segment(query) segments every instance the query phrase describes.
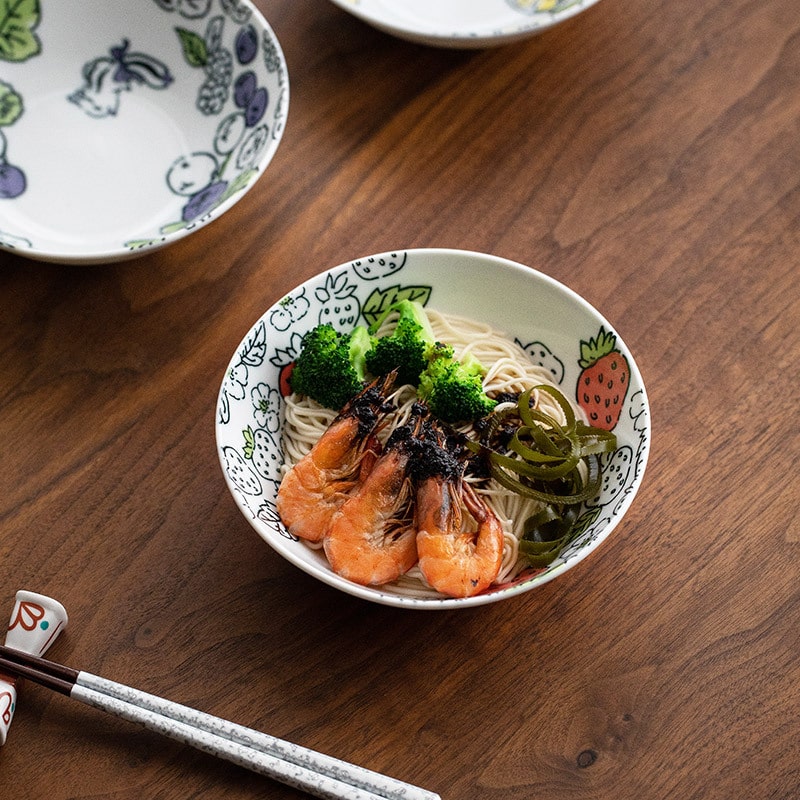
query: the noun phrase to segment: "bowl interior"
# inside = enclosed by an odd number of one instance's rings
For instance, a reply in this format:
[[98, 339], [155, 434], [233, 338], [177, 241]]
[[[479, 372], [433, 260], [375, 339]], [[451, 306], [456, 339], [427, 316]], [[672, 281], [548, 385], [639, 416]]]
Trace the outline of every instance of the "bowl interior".
[[208, 223], [238, 200], [267, 166], [281, 139], [288, 102], [288, 76], [278, 41], [259, 11], [246, 0], [157, 0], [145, 3], [103, 2], [99, 0], [61, 0], [22, 4], [16, 35], [0, 56], [4, 60], [0, 94], [0, 246], [42, 260], [89, 262], [131, 257], [143, 249], [163, 246]]
[[361, 587], [335, 575], [322, 554], [291, 538], [274, 509], [282, 459], [280, 435], [285, 387], [283, 376], [297, 354], [303, 334], [324, 320], [345, 331], [358, 323], [368, 323], [400, 292], [410, 292], [432, 308], [485, 321], [523, 346], [534, 361], [547, 367], [565, 395], [576, 398], [582, 373], [582, 345], [597, 337], [601, 329], [612, 335], [614, 330], [601, 314], [567, 287], [530, 268], [496, 257], [456, 250], [409, 250], [372, 256], [344, 264], [310, 279], [267, 310], [246, 335], [229, 364], [218, 398], [216, 430], [218, 452], [225, 477], [236, 503], [259, 534], [279, 553], [308, 573], [351, 594], [389, 605], [418, 608], [466, 607], [494, 601], [526, 591], [558, 575], [585, 557], [612, 531], [630, 505], [643, 477], [650, 441], [649, 411], [644, 385], [631, 353], [617, 335], [616, 348], [629, 364], [630, 381], [613, 428], [618, 440], [618, 451], [604, 458], [602, 491], [582, 509], [579, 535], [549, 567], [475, 597], [462, 599], [408, 597], [388, 587]]
[[335, 4], [381, 29], [404, 38], [426, 44], [456, 47], [483, 47], [499, 44], [533, 35], [565, 20], [594, 4], [599, 0], [438, 0], [432, 3], [427, 0], [355, 0], [332, 0]]

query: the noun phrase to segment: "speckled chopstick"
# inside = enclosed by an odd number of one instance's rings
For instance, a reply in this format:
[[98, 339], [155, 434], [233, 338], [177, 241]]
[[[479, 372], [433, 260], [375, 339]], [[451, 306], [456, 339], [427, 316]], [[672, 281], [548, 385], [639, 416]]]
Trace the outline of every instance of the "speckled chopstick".
[[71, 668], [0, 645], [0, 672], [21, 676], [94, 707], [141, 725], [151, 730], [318, 797], [333, 800], [441, 800], [438, 794], [288, 742], [194, 709], [104, 678]]

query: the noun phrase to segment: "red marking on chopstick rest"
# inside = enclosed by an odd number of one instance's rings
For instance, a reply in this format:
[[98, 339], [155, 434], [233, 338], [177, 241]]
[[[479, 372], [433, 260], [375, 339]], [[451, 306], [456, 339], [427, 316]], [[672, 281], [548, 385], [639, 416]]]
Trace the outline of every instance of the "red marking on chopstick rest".
[[10, 724], [13, 712], [13, 698], [10, 692], [6, 691], [0, 693], [0, 718], [7, 727]]
[[[23, 601], [20, 602], [16, 617], [10, 623], [8, 630], [12, 630], [19, 625], [26, 631], [30, 631], [34, 630], [45, 615], [46, 611], [41, 605], [34, 603]], [[46, 629], [48, 623], [43, 623], [43, 629]]]

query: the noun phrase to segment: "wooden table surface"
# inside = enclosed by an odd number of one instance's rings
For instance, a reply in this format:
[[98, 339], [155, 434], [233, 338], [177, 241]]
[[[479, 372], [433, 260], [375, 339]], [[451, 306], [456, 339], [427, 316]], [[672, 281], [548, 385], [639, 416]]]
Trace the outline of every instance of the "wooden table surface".
[[[796, 0], [606, 0], [539, 36], [500, 48], [460, 52], [411, 44], [379, 32], [324, 0], [257, 0], [284, 47], [292, 85], [286, 134], [264, 177], [222, 218], [169, 248], [123, 263], [71, 268], [0, 255], [0, 598], [10, 611], [17, 588], [58, 597], [70, 612], [70, 627], [49, 653], [56, 659], [435, 790], [446, 800], [695, 800], [786, 800], [799, 797], [800, 563], [798, 376], [800, 357], [800, 10]], [[298, 283], [328, 267], [374, 253], [427, 245], [486, 251], [536, 267], [575, 289], [611, 320], [634, 353], [649, 391], [655, 437], [643, 486], [624, 522], [593, 555], [555, 581], [511, 600], [465, 611], [418, 612], [379, 606], [339, 593], [299, 571], [266, 546], [239, 511], [223, 481], [214, 443], [214, 404], [228, 358], [257, 317]], [[17, 799], [301, 798], [300, 793], [27, 683], [0, 761], [0, 796]]]

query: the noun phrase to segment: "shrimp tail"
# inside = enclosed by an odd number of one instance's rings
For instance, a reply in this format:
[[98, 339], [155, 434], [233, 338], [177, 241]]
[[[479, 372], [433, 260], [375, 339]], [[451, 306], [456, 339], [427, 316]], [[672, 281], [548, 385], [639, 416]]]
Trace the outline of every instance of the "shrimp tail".
[[334, 517], [323, 541], [325, 552], [332, 569], [339, 575], [361, 585], [380, 585], [392, 582], [409, 570], [417, 562], [416, 535], [413, 523], [413, 484], [409, 476], [409, 469], [423, 412], [416, 409], [409, 422], [396, 428], [389, 437], [383, 451], [366, 477], [346, 500]]
[[[420, 569], [427, 583], [440, 593], [454, 597], [469, 597], [486, 590], [496, 579], [502, 563], [503, 545], [503, 530], [500, 521], [488, 505], [463, 478], [463, 463], [446, 444], [444, 436], [437, 431], [427, 444], [428, 457], [418, 477], [415, 518], [416, 540]], [[475, 522], [475, 530], [465, 528], [464, 510]]]

